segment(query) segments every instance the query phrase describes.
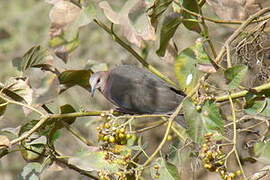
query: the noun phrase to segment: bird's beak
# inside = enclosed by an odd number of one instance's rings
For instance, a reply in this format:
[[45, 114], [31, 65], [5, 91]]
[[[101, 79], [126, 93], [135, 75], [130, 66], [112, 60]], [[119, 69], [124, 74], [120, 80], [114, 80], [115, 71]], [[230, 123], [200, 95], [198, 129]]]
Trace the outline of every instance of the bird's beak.
[[96, 90], [96, 86], [92, 86], [91, 89], [91, 97], [93, 97]]

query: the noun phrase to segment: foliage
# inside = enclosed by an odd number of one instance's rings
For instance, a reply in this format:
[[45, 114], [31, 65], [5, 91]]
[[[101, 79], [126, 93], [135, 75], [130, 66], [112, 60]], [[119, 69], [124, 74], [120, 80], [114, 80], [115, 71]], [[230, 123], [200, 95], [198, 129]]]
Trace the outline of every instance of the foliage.
[[[19, 127], [0, 128], [0, 157], [13, 156], [11, 152], [18, 151], [27, 163], [21, 171], [20, 179], [39, 179], [43, 172], [58, 163], [92, 179], [137, 179], [144, 178], [180, 180], [189, 178], [184, 171], [192, 168], [194, 159], [202, 164], [204, 169], [215, 173], [223, 180], [252, 177], [258, 170], [254, 169], [248, 174], [243, 170], [246, 162], [261, 164], [270, 162], [269, 125], [270, 84], [269, 79], [269, 37], [269, 8], [258, 11], [250, 10], [254, 15], [243, 17], [230, 11], [222, 14], [220, 9], [230, 6], [235, 1], [219, 3], [213, 1], [183, 0], [130, 0], [123, 2], [102, 1], [98, 3], [91, 1], [60, 1], [46, 0], [50, 5], [50, 11], [47, 15], [51, 21], [45, 44], [35, 44], [19, 57], [14, 57], [12, 61], [13, 69], [18, 71], [19, 76], [11, 76], [0, 83], [0, 119], [4, 121], [13, 118], [9, 110], [16, 106], [16, 111], [24, 113]], [[96, 69], [106, 70], [108, 62], [87, 60], [80, 69], [71, 68], [70, 64], [80, 58], [74, 53], [83, 48], [82, 42], [86, 39], [80, 37], [86, 28], [100, 28], [99, 34], [107, 34], [145, 68], [174, 88], [181, 90], [187, 95], [172, 114], [147, 114], [143, 115], [125, 114], [110, 110], [105, 111], [79, 110], [70, 103], [59, 104], [57, 100], [77, 86], [89, 94], [89, 79]], [[208, 22], [219, 24], [239, 24], [238, 28], [225, 40], [219, 54], [215, 45], [216, 38], [209, 33], [211, 27]], [[79, 150], [68, 155], [60, 153], [56, 143], [62, 139], [64, 129], [75, 137], [76, 141], [80, 142]], [[175, 83], [150, 63], [151, 54], [164, 59], [167, 64], [172, 57], [174, 72], [178, 83]], [[97, 138], [89, 140], [73, 128], [81, 117], [86, 117], [97, 130], [91, 130]], [[178, 48], [181, 42], [175, 41], [183, 29], [200, 37], [193, 44], [180, 50]], [[155, 128], [166, 129], [155, 148], [147, 145], [153, 140], [147, 139], [147, 132], [153, 133]], [[209, 5], [213, 7], [213, 11], [222, 19], [212, 19], [203, 13], [209, 9]], [[2, 48], [4, 40], [9, 38], [9, 33], [0, 27], [0, 44]], [[180, 113], [184, 115], [185, 127], [180, 126], [177, 122]], [[244, 5], [234, 3], [241, 9], [255, 2], [250, 1]], [[91, 52], [98, 43], [86, 48]], [[193, 177], [198, 178], [200, 174], [193, 170]], [[87, 118], [92, 115], [97, 122]], [[243, 13], [248, 14], [248, 7]], [[95, 36], [93, 33], [86, 36]], [[253, 49], [257, 50], [254, 56]]]

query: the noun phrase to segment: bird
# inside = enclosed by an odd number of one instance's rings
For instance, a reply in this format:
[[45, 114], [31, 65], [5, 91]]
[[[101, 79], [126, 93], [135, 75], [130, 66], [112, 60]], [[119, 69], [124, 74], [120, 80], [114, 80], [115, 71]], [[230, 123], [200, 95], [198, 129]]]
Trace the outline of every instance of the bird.
[[99, 71], [94, 73], [90, 76], [89, 83], [91, 87], [91, 93], [93, 97], [97, 89], [103, 94], [105, 98], [113, 104], [121, 111], [126, 113], [141, 114], [155, 114], [172, 113], [177, 107], [181, 102], [186, 95], [182, 91], [178, 90], [171, 86], [160, 78], [154, 74], [145, 69], [141, 68], [131, 65], [120, 65], [108, 71]]

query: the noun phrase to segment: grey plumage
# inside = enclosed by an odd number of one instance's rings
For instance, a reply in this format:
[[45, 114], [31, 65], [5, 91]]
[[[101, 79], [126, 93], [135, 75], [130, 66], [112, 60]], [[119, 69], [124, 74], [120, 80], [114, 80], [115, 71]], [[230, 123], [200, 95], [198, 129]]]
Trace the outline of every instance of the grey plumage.
[[89, 81], [92, 88], [92, 93], [94, 93], [95, 89], [99, 89], [106, 98], [115, 105], [121, 109], [126, 112], [144, 114], [150, 114], [169, 113], [175, 110], [175, 109], [184, 98], [184, 93], [175, 89], [155, 75], [151, 73], [144, 69], [129, 65], [121, 65], [107, 72], [103, 71], [94, 73], [91, 77]]

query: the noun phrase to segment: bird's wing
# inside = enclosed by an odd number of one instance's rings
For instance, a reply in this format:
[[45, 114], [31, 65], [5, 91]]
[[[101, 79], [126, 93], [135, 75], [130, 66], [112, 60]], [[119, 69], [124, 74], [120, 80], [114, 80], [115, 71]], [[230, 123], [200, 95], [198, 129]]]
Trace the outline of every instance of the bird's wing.
[[121, 108], [131, 112], [140, 113], [163, 113], [168, 112], [174, 110], [181, 100], [181, 96], [172, 91], [166, 83], [152, 75], [144, 72], [133, 71], [133, 69], [128, 72], [117, 71], [112, 73], [109, 79], [110, 83], [108, 85], [109, 92], [107, 92], [107, 98], [116, 105]]

